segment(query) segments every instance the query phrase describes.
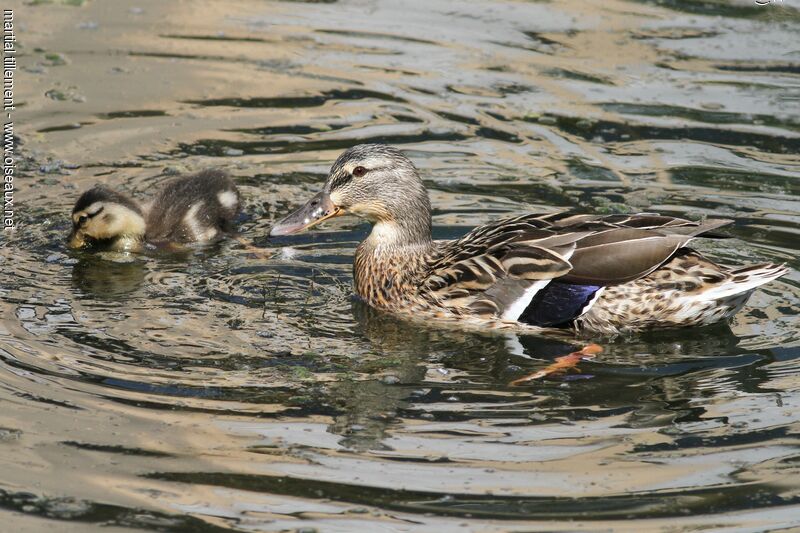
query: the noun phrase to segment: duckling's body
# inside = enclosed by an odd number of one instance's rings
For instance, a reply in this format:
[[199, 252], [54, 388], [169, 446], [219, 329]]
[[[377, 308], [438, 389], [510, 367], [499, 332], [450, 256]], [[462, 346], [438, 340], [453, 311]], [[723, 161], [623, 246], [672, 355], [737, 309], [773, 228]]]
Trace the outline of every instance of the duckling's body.
[[80, 248], [91, 244], [118, 251], [139, 249], [144, 242], [158, 245], [199, 243], [212, 241], [231, 231], [239, 208], [239, 192], [232, 180], [223, 171], [207, 170], [190, 176], [174, 178], [163, 185], [148, 202], [141, 204], [126, 196], [102, 185], [98, 185], [82, 194], [72, 212], [73, 230], [69, 239], [69, 247]]
[[637, 331], [649, 328], [704, 325], [732, 317], [757, 287], [787, 272], [782, 265], [765, 264], [735, 269], [719, 266], [686, 246], [694, 237], [721, 237], [713, 231], [731, 221], [711, 219], [701, 223], [672, 217], [649, 214], [604, 216], [565, 214], [527, 215], [501, 220], [476, 228], [458, 241], [432, 241], [430, 207], [427, 193], [412, 163], [400, 151], [381, 145], [359, 145], [343, 153], [334, 164], [323, 191], [272, 229], [272, 236], [294, 233], [331, 217], [351, 212], [373, 223], [371, 235], [357, 247], [354, 263], [355, 293], [377, 309], [484, 323], [499, 327], [528, 326], [602, 332]]

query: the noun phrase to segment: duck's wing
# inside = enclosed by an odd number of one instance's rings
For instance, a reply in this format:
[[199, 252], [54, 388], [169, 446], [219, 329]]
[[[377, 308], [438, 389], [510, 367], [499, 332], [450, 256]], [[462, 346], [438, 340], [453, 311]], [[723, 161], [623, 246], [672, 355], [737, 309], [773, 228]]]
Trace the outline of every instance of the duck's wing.
[[[515, 321], [523, 314], [538, 293], [553, 281], [596, 288], [558, 292], [587, 300], [601, 286], [622, 283], [647, 275], [658, 267], [694, 237], [723, 225], [729, 221], [709, 221], [701, 223], [649, 214], [624, 216], [558, 215], [527, 215], [501, 220], [477, 228], [460, 239], [444, 244], [435, 258], [431, 260], [425, 281], [420, 288], [421, 295], [446, 308], [467, 308], [471, 313]], [[583, 304], [566, 302], [565, 309], [580, 308]]]
[[556, 231], [576, 232], [595, 231], [578, 242], [576, 250], [570, 260], [574, 267], [564, 276], [562, 281], [603, 286], [624, 283], [647, 275], [658, 268], [676, 252], [697, 236], [721, 238], [725, 236], [713, 232], [718, 228], [733, 222], [725, 219], [709, 219], [701, 223], [673, 217], [650, 214], [639, 215], [577, 216], [545, 219]]

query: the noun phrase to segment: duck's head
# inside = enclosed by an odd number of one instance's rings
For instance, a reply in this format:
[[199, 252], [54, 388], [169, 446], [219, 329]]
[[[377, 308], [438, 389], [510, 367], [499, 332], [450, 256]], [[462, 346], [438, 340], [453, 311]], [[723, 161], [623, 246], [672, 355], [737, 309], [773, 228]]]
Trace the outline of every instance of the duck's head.
[[95, 187], [83, 193], [75, 204], [71, 216], [73, 227], [68, 239], [68, 247], [73, 248], [81, 248], [91, 245], [105, 245], [116, 248], [126, 248], [124, 241], [133, 242], [142, 239], [145, 233], [145, 223], [144, 216], [139, 206], [128, 197], [101, 185]]
[[351, 214], [367, 220], [384, 231], [396, 231], [407, 239], [423, 238], [430, 239], [431, 223], [428, 194], [413, 163], [398, 150], [389, 146], [376, 144], [362, 144], [349, 149], [342, 153], [333, 165], [322, 190], [301, 207], [271, 228], [270, 236], [293, 234], [314, 226], [327, 219], [347, 214]]

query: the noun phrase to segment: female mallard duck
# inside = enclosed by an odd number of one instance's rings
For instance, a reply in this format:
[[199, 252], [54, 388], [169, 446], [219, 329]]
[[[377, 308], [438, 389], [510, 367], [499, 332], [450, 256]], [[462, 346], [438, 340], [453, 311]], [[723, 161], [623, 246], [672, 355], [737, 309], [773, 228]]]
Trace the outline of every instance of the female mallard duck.
[[607, 333], [642, 330], [647, 328], [703, 325], [729, 318], [739, 310], [755, 288], [788, 272], [784, 265], [764, 264], [732, 269], [720, 266], [685, 246], [695, 237], [720, 237], [712, 231], [730, 222], [726, 220], [691, 221], [652, 214], [602, 216], [567, 214], [526, 215], [500, 220], [477, 228], [455, 241], [432, 241], [430, 205], [427, 192], [412, 162], [396, 149], [381, 145], [358, 145], [344, 152], [334, 163], [322, 191], [271, 229], [272, 236], [296, 233], [337, 215], [352, 214], [372, 222], [372, 232], [355, 250], [354, 283], [356, 294], [374, 307], [395, 312], [424, 313], [444, 318], [479, 319], [499, 326], [520, 325], [566, 328]]
[[231, 230], [239, 208], [239, 192], [232, 180], [221, 171], [209, 170], [189, 176], [176, 178], [165, 183], [148, 203], [140, 204], [127, 196], [101, 185], [97, 185], [80, 196], [72, 211], [73, 228], [68, 240], [69, 248], [80, 248], [90, 245], [98, 245], [108, 249], [120, 251], [140, 249], [142, 243], [165, 244], [171, 245], [210, 241]]

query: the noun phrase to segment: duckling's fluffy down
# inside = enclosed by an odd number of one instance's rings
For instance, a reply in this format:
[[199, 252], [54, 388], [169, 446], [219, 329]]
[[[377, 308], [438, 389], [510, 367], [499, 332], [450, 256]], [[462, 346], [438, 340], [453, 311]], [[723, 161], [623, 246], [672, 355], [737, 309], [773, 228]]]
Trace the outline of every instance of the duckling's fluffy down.
[[183, 243], [210, 240], [216, 237], [220, 231], [227, 232], [232, 230], [234, 220], [238, 212], [240, 200], [239, 193], [233, 181], [223, 172], [216, 170], [206, 170], [191, 176], [177, 178], [165, 184], [157, 193], [148, 206], [146, 219], [147, 227], [145, 239], [150, 242], [166, 241]]

